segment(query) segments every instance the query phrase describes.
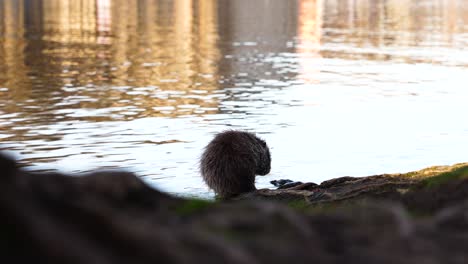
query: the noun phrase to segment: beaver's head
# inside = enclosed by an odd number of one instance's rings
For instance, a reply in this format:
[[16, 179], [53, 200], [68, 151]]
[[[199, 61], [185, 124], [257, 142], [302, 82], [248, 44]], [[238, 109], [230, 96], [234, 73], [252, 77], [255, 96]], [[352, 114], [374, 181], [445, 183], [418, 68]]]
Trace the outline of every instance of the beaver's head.
[[260, 144], [261, 148], [261, 152], [258, 156], [259, 159], [257, 163], [256, 174], [259, 175], [265, 175], [269, 173], [271, 168], [271, 157], [269, 149], [265, 141], [259, 138], [256, 138], [257, 142]]

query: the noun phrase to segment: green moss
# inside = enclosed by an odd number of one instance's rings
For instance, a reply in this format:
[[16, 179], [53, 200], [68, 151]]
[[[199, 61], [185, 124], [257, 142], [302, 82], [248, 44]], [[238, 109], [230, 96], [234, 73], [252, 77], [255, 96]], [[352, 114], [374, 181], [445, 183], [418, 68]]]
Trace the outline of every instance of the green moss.
[[316, 203], [312, 204], [305, 200], [292, 200], [294, 201], [290, 201], [286, 204], [291, 208], [297, 210], [304, 213], [319, 214], [323, 213], [332, 212], [338, 209], [339, 208], [344, 208], [350, 205], [354, 204], [354, 202], [334, 202]]
[[444, 173], [451, 172], [455, 170], [460, 168], [467, 167], [468, 163], [459, 163], [449, 166], [434, 166], [426, 168], [416, 171], [406, 173], [394, 174], [389, 174], [389, 177], [390, 176], [414, 179], [424, 179], [429, 178], [440, 175]]
[[202, 210], [214, 204], [214, 202], [206, 200], [196, 199], [188, 199], [190, 200], [186, 200], [182, 203], [174, 208], [175, 212], [180, 215], [189, 215]]
[[454, 171], [445, 172], [433, 177], [424, 179], [422, 182], [424, 186], [430, 188], [442, 184], [446, 183], [450, 181], [468, 178], [468, 166], [464, 166], [453, 170]]
[[311, 206], [306, 200], [292, 200], [287, 203], [288, 206], [292, 208], [297, 210], [304, 211], [312, 207]]
[[432, 213], [426, 210], [422, 210], [417, 208], [405, 208], [408, 216], [413, 219], [429, 219], [429, 218], [434, 216], [434, 213]]
[[251, 240], [255, 238], [260, 231], [256, 230], [245, 230], [235, 229], [229, 228], [231, 229], [218, 230], [217, 234], [222, 237], [229, 241], [234, 242], [239, 242]]

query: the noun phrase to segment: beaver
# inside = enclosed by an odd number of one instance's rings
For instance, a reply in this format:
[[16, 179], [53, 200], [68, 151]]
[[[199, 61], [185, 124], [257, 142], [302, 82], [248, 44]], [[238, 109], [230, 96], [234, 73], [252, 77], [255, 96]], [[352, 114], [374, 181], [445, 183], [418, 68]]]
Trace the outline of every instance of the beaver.
[[270, 172], [271, 164], [271, 157], [269, 149], [265, 141], [259, 138], [253, 133], [242, 131], [229, 130], [217, 134], [211, 142], [206, 147], [200, 161], [200, 166], [201, 174], [206, 184], [215, 191], [217, 198], [224, 199], [232, 197], [242, 193], [250, 192], [256, 190], [255, 185], [255, 175], [265, 175]]

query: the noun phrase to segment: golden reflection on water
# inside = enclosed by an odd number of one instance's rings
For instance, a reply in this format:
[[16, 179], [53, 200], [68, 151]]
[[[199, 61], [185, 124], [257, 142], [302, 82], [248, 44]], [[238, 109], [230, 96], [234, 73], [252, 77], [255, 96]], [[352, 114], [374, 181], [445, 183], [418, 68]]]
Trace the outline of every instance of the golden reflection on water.
[[[68, 108], [74, 104], [78, 108], [106, 108], [136, 105], [140, 116], [165, 115], [151, 108], [156, 107], [186, 105], [195, 105], [215, 109], [216, 100], [201, 100], [194, 96], [190, 96], [190, 91], [195, 90], [209, 91], [215, 89], [218, 75], [216, 66], [220, 56], [217, 46], [216, 11], [215, 1], [197, 1], [196, 5], [191, 1], [141, 1], [137, 3], [121, 0], [86, 0], [80, 1], [64, 0], [23, 1], [8, 0], [0, 2], [2, 13], [1, 63], [0, 86], [8, 88], [9, 92], [0, 94], [0, 98], [13, 100], [16, 104], [10, 104], [3, 109], [6, 113], [21, 112], [21, 105], [29, 100], [34, 100], [34, 105], [46, 109]], [[158, 93], [158, 91], [177, 91], [188, 95], [169, 100], [170, 94]], [[126, 87], [126, 89], [115, 89], [111, 87]], [[94, 117], [99, 121], [105, 117]], [[74, 97], [78, 97], [73, 101], [67, 100]]]
[[[384, 47], [388, 48], [395, 47], [454, 47], [463, 48], [466, 44], [466, 38], [457, 40], [455, 33], [463, 33], [467, 31], [468, 15], [466, 1], [454, 0], [436, 1], [395, 0], [385, 1], [379, 0], [375, 1], [359, 0], [354, 1], [338, 0], [329, 0], [324, 6], [324, 28], [333, 29], [325, 32], [323, 41], [335, 43], [349, 43], [358, 48], [369, 47]], [[399, 56], [386, 52], [357, 52], [353, 50], [341, 50], [334, 49], [322, 52], [324, 56], [329, 57], [353, 58], [375, 60], [385, 60], [394, 59]], [[428, 62], [423, 59], [419, 59], [409, 56], [400, 56], [401, 60], [405, 62]]]
[[320, 53], [321, 38], [322, 32], [322, 7], [323, 5], [322, 0], [301, 0], [299, 3], [298, 27], [299, 26], [298, 32], [299, 44], [297, 50], [298, 55], [306, 59], [300, 60], [301, 68], [299, 77], [307, 83], [313, 83], [319, 81], [316, 76], [318, 72], [318, 68], [316, 63], [321, 56]]
[[[454, 33], [466, 31], [467, 13], [462, 9], [464, 1], [430, 1], [304, 0], [286, 3], [281, 1], [249, 3], [245, 1], [234, 2], [209, 0], [205, 1], [179, 0], [174, 1], [148, 0], [135, 2], [122, 0], [40, 0], [2, 0], [0, 4], [1, 19], [0, 60], [0, 84], [9, 91], [0, 93], [0, 98], [7, 102], [3, 108], [6, 113], [28, 112], [24, 106], [48, 109], [84, 108], [88, 109], [137, 106], [137, 113], [127, 118], [147, 116], [173, 116], [190, 114], [217, 113], [219, 96], [206, 96], [224, 86], [219, 84], [225, 76], [258, 71], [258, 76], [280, 78], [281, 74], [269, 73], [262, 62], [242, 63], [261, 52], [293, 52], [299, 55], [299, 70], [289, 72], [306, 82], [317, 82], [317, 62], [321, 57], [330, 58], [385, 60], [395, 58], [410, 62], [425, 61], [422, 57], [406, 56], [389, 51], [366, 50], [370, 47], [447, 46], [463, 47], [467, 39], [454, 38]], [[89, 115], [88, 120], [112, 120], [116, 117]], [[223, 57], [240, 54], [252, 56], [230, 61]], [[284, 43], [298, 39], [295, 48], [287, 49]], [[268, 15], [261, 16], [253, 10], [267, 10]], [[181, 105], [189, 105], [184, 111], [172, 111]], [[247, 43], [233, 48], [238, 40]], [[250, 43], [258, 48], [253, 50]], [[255, 23], [258, 18], [263, 22]]]

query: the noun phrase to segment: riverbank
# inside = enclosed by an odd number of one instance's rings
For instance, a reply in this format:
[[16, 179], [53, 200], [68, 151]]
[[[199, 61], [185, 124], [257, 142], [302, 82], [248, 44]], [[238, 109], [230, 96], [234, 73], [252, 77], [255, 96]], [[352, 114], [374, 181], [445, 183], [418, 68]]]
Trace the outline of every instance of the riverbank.
[[192, 263], [311, 263], [463, 263], [468, 256], [464, 246], [468, 241], [468, 172], [468, 163], [445, 167], [434, 167], [406, 174], [379, 175], [361, 178], [345, 177], [324, 182], [319, 185], [306, 183], [288, 189], [276, 190], [261, 190], [241, 196], [232, 201], [218, 202], [172, 197], [148, 186], [133, 174], [124, 172], [98, 172], [79, 177], [73, 177], [55, 173], [39, 175], [18, 169], [13, 161], [0, 156], [0, 217], [1, 247], [4, 252], [2, 262], [93, 263]]

